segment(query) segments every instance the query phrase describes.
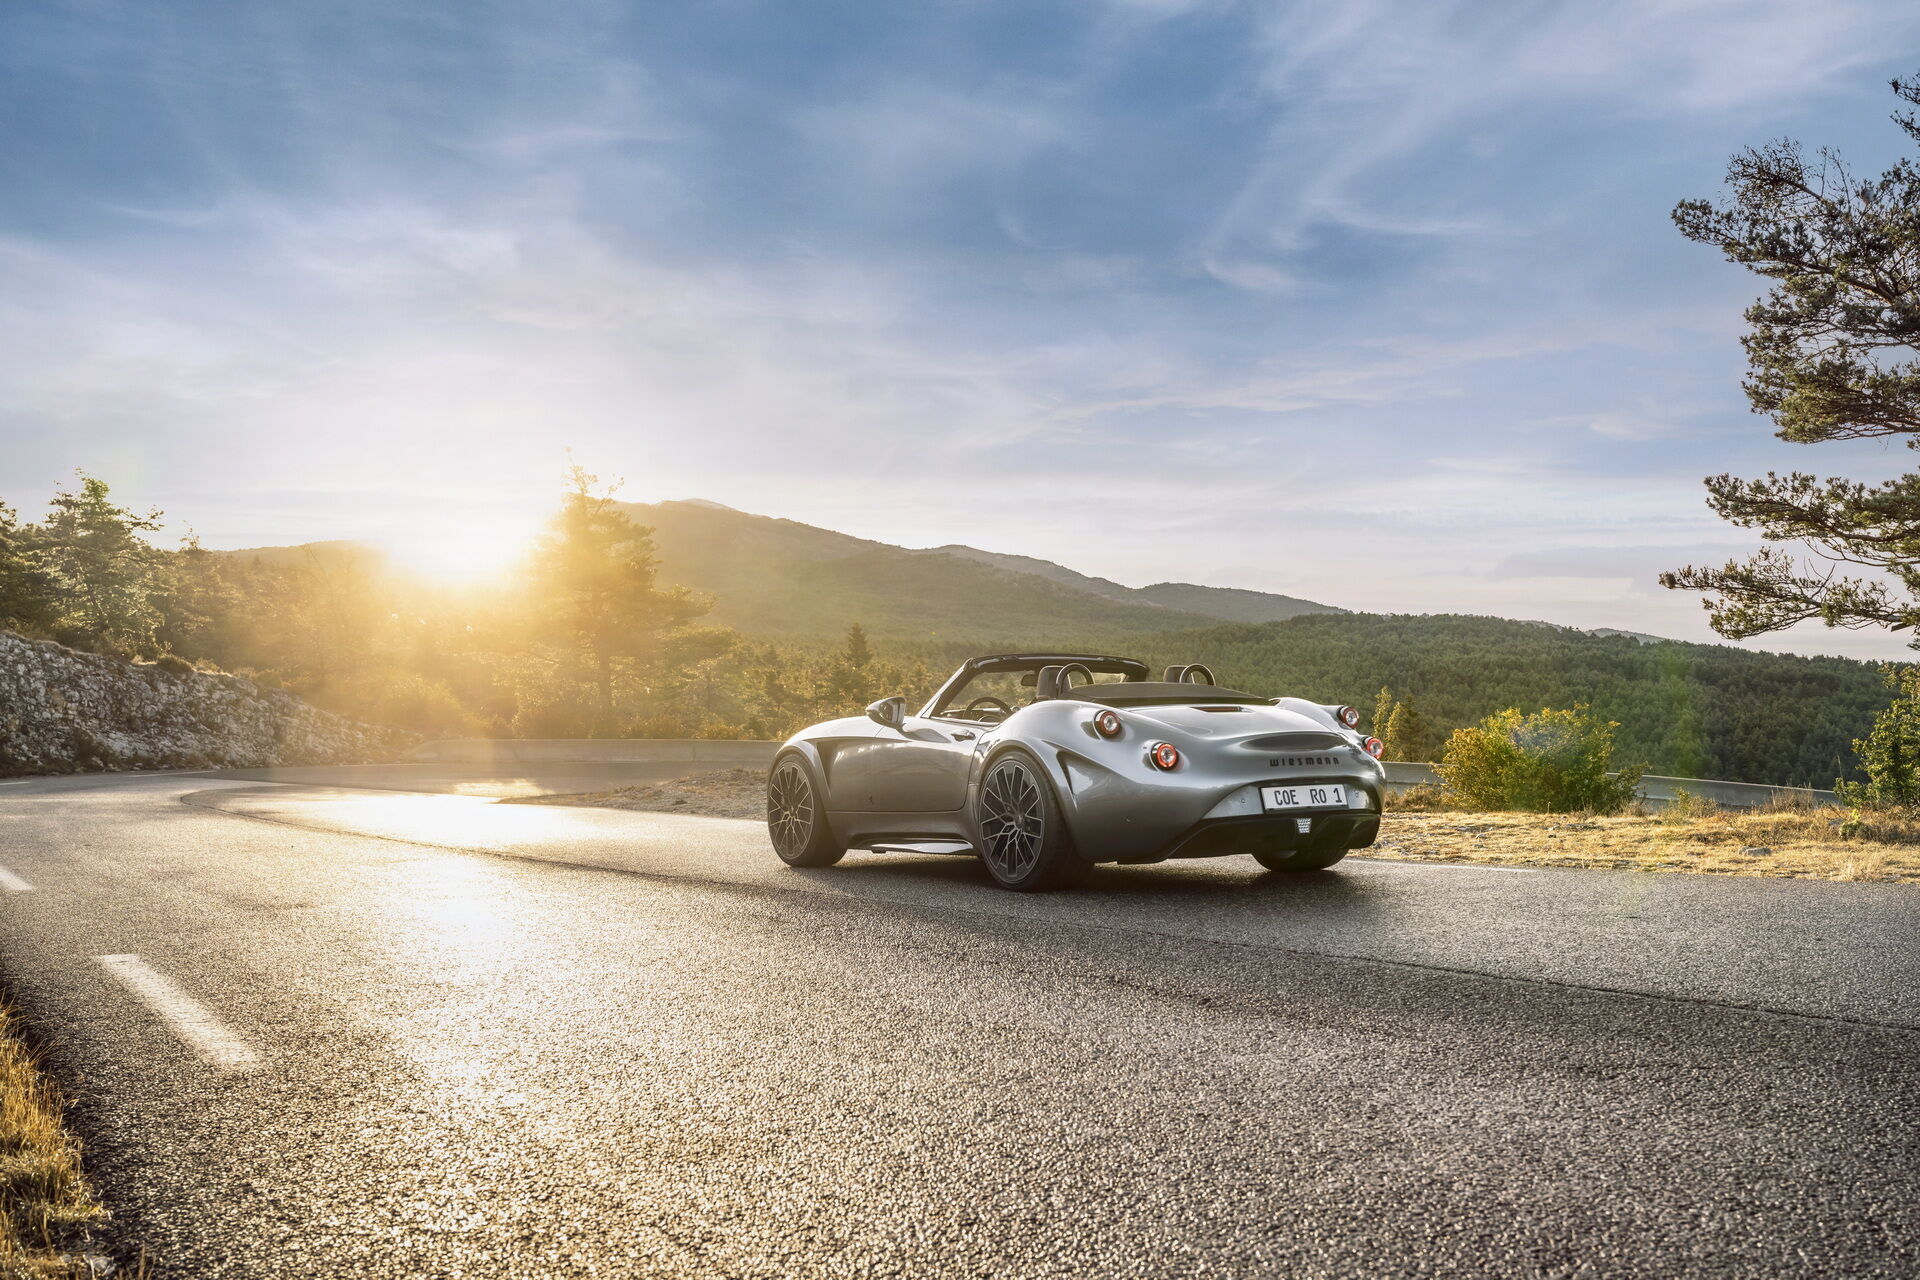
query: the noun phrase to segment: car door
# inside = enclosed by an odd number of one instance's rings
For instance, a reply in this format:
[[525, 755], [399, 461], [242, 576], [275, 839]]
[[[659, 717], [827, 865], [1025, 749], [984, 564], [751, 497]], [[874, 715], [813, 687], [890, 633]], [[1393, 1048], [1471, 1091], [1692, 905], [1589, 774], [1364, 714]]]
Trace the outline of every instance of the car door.
[[838, 754], [833, 784], [834, 808], [860, 812], [911, 813], [953, 812], [963, 808], [978, 727], [909, 715], [899, 731], [881, 727], [871, 739], [844, 745]]

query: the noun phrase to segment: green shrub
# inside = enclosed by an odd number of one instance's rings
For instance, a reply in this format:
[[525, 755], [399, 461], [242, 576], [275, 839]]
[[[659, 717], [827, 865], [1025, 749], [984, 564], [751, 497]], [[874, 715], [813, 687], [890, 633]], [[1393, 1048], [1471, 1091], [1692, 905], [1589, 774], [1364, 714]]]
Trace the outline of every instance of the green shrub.
[[194, 664], [172, 653], [163, 653], [154, 660], [154, 666], [168, 674], [178, 676], [188, 675], [195, 671]]
[[622, 737], [641, 739], [683, 739], [693, 736], [687, 723], [682, 717], [668, 712], [654, 711], [636, 718], [626, 725]]
[[356, 718], [404, 729], [428, 738], [455, 738], [475, 736], [481, 729], [480, 723], [445, 684], [408, 673], [399, 673], [369, 691], [355, 708]]
[[1882, 669], [1887, 685], [1899, 692], [1895, 700], [1877, 716], [1867, 738], [1854, 741], [1853, 748], [1867, 776], [1866, 782], [1837, 782], [1835, 788], [1844, 802], [1857, 808], [1892, 809], [1920, 806], [1920, 668], [1888, 665]]
[[1660, 811], [1659, 816], [1662, 822], [1672, 825], [1681, 825], [1696, 820], [1715, 816], [1722, 812], [1721, 806], [1716, 802], [1702, 795], [1680, 788], [1675, 788], [1673, 797]]
[[1438, 769], [1447, 792], [1458, 802], [1476, 809], [1613, 813], [1634, 802], [1645, 765], [1611, 771], [1614, 723], [1594, 718], [1583, 705], [1569, 710], [1546, 709], [1531, 715], [1512, 708], [1489, 717], [1478, 725], [1456, 730], [1445, 746]]
[[1396, 793], [1390, 793], [1385, 799], [1385, 807], [1392, 810], [1411, 811], [1441, 811], [1449, 807], [1450, 798], [1442, 786], [1432, 783], [1418, 783]]

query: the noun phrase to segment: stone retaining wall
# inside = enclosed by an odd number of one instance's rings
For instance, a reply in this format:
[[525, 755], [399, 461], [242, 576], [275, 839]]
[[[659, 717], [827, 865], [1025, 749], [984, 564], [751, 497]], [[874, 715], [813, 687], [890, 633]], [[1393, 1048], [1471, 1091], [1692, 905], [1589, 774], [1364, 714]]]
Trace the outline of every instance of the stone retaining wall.
[[141, 768], [263, 767], [280, 765], [359, 762], [391, 759], [410, 743], [410, 736], [358, 723], [318, 709], [285, 692], [265, 690], [238, 676], [190, 671], [175, 673], [153, 665], [80, 652], [0, 631], [0, 775], [30, 775]]

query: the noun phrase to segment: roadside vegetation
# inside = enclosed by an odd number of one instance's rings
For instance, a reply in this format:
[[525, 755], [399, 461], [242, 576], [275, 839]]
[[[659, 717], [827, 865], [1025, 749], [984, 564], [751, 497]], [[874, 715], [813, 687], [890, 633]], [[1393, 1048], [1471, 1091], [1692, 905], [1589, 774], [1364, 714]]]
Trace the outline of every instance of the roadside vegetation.
[[1614, 767], [1612, 735], [1618, 724], [1597, 720], [1583, 706], [1567, 710], [1544, 709], [1530, 714], [1507, 708], [1478, 724], [1457, 730], [1447, 741], [1438, 770], [1447, 794], [1466, 807], [1495, 810], [1616, 813], [1635, 802], [1644, 766]]
[[1751, 810], [1729, 810], [1700, 795], [1683, 793], [1661, 807], [1637, 797], [1640, 766], [1614, 767], [1611, 724], [1597, 720], [1581, 708], [1525, 714], [1512, 709], [1451, 735], [1437, 769], [1441, 780], [1388, 798], [1392, 818], [1373, 854], [1408, 859], [1832, 879], [1920, 882], [1920, 675], [1907, 668], [1888, 668], [1886, 679], [1900, 694], [1865, 739], [1853, 743], [1866, 779], [1840, 785], [1838, 805], [1791, 798]]
[[20, 1037], [12, 1012], [0, 1004], [0, 1280], [42, 1280], [95, 1275], [81, 1255], [88, 1229], [105, 1216], [82, 1175], [79, 1142], [63, 1128], [58, 1098], [35, 1065], [31, 1051]]

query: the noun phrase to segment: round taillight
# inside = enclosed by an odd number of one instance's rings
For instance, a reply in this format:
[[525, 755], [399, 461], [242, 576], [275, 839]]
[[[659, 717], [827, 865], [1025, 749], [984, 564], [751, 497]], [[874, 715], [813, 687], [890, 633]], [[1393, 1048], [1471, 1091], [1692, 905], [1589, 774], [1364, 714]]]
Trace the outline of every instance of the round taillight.
[[1351, 706], [1340, 706], [1336, 713], [1337, 719], [1348, 728], [1356, 728], [1359, 722], [1360, 716], [1359, 710]]
[[1153, 745], [1148, 752], [1152, 762], [1158, 769], [1171, 771], [1178, 766], [1181, 758], [1178, 750], [1170, 743], [1160, 742]]
[[1364, 750], [1373, 758], [1377, 760], [1383, 755], [1384, 745], [1381, 740], [1375, 737], [1368, 737], [1363, 744]]
[[1116, 713], [1110, 710], [1103, 710], [1095, 715], [1092, 722], [1095, 729], [1101, 736], [1110, 739], [1118, 737], [1122, 731], [1122, 722]]

